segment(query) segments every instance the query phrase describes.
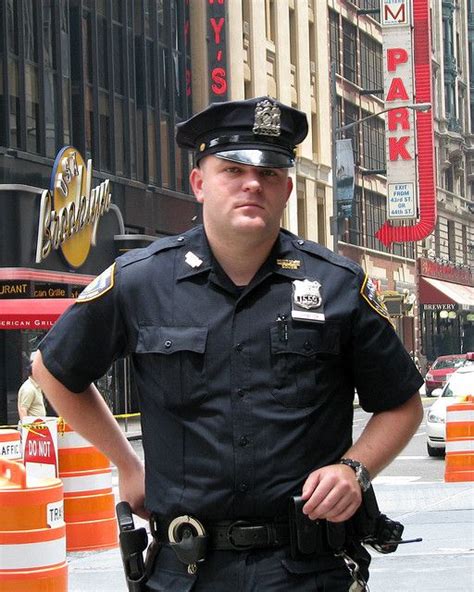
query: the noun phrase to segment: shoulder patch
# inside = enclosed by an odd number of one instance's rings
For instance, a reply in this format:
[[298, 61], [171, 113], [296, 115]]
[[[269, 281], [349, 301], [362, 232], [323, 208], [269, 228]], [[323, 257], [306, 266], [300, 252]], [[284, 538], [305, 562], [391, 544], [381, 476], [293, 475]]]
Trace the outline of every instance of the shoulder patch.
[[79, 295], [76, 301], [78, 303], [91, 301], [103, 295], [114, 287], [114, 283], [115, 263], [114, 263], [93, 280]]
[[394, 326], [386, 307], [382, 301], [380, 301], [377, 295], [376, 288], [374, 284], [366, 273], [360, 292], [361, 296], [364, 298], [371, 308], [375, 310], [378, 314], [390, 322], [391, 325]]

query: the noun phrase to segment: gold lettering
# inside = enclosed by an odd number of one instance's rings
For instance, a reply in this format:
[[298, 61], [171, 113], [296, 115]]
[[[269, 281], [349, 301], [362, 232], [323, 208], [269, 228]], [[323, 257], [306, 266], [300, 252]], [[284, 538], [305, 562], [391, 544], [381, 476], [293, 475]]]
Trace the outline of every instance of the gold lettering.
[[[39, 263], [49, 255], [52, 249], [57, 249], [72, 236], [80, 231], [87, 225], [92, 225], [91, 245], [95, 244], [99, 218], [109, 210], [112, 196], [109, 190], [110, 183], [107, 179], [91, 190], [92, 163], [90, 159], [87, 164], [86, 179], [86, 195], [80, 195], [80, 189], [69, 203], [55, 211], [52, 206], [52, 195], [50, 191], [46, 190], [41, 194], [40, 213], [36, 255], [36, 263]], [[62, 172], [57, 175], [56, 186], [66, 198], [68, 194], [72, 176], [80, 176], [77, 185], [80, 188], [84, 167], [77, 164], [75, 152], [62, 161]]]
[[14, 284], [12, 285], [8, 284], [0, 285], [0, 295], [10, 295], [27, 294], [27, 286], [26, 282], [21, 284]]

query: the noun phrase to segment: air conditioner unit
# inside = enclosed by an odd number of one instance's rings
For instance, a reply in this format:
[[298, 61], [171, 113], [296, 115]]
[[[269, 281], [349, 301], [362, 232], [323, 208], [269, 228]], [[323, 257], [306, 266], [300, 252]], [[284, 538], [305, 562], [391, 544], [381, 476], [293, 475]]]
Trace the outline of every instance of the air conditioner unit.
[[314, 61], [310, 61], [310, 72], [311, 74], [315, 74], [316, 72], [316, 65]]
[[244, 36], [250, 37], [250, 26], [248, 22], [247, 21], [243, 21], [243, 32]]

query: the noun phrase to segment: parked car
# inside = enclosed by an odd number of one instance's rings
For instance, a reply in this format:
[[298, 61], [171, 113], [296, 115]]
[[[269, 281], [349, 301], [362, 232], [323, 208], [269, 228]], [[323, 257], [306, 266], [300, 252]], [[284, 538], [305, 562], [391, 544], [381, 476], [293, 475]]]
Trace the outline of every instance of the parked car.
[[428, 410], [426, 422], [427, 444], [427, 449], [429, 456], [443, 456], [445, 453], [446, 437], [446, 408], [450, 405], [462, 400], [469, 395], [474, 396], [474, 364], [469, 364], [460, 368], [450, 375], [448, 381], [443, 389], [435, 389], [433, 394], [439, 397]]
[[425, 380], [426, 396], [430, 396], [435, 389], [443, 387], [446, 383], [448, 377], [460, 367], [474, 363], [474, 351], [462, 354], [456, 354], [439, 356], [426, 373]]

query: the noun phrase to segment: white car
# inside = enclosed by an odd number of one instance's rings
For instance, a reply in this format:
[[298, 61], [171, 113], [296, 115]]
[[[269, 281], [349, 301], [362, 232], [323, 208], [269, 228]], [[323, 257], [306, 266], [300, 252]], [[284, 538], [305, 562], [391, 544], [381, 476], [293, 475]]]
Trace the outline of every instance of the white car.
[[435, 389], [432, 394], [438, 397], [434, 403], [428, 410], [426, 422], [427, 442], [427, 449], [429, 456], [444, 456], [446, 435], [445, 425], [446, 419], [446, 408], [450, 405], [455, 403], [461, 400], [468, 395], [474, 395], [474, 364], [460, 368], [451, 375], [446, 385], [441, 389]]

